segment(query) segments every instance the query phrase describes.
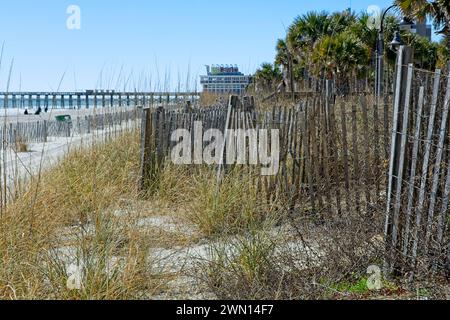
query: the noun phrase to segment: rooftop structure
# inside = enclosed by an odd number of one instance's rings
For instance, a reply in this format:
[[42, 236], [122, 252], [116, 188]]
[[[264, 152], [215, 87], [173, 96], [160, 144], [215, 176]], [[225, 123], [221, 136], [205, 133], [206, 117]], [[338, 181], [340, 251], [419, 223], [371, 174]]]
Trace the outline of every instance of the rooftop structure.
[[207, 75], [200, 77], [200, 81], [203, 87], [203, 91], [218, 94], [224, 94], [228, 93], [241, 95], [245, 93], [245, 91], [248, 86], [252, 81], [252, 77], [243, 74], [236, 65], [207, 65], [206, 67]]

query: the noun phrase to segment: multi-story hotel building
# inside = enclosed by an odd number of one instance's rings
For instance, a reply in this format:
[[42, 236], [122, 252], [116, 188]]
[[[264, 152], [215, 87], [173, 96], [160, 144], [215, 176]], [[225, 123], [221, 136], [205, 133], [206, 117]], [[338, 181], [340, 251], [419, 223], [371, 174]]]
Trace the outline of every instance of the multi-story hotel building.
[[245, 93], [245, 91], [248, 86], [252, 81], [252, 77], [245, 75], [239, 71], [238, 66], [220, 65], [213, 65], [211, 66], [206, 66], [207, 74], [206, 76], [201, 76], [200, 79], [201, 84], [203, 87], [203, 92], [208, 92], [218, 94], [224, 94], [229, 93], [241, 95]]

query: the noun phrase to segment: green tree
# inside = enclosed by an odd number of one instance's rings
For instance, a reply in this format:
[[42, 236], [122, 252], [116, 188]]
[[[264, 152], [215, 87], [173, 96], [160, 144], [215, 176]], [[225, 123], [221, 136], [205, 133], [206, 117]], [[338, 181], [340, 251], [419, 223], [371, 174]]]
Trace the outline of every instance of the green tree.
[[324, 12], [309, 12], [296, 18], [293, 24], [289, 27], [286, 39], [286, 45], [292, 52], [295, 55], [297, 62], [303, 66], [307, 66], [310, 56], [309, 54], [311, 49], [320, 38], [330, 33], [331, 28], [331, 21], [327, 13], [323, 11]]
[[446, 46], [447, 40], [443, 40], [442, 42], [438, 44], [437, 55], [438, 55], [437, 60], [436, 68], [438, 68], [442, 69], [446, 67], [448, 60], [449, 54], [450, 56], [450, 51], [447, 46], [447, 44]]
[[[343, 91], [347, 90], [349, 81], [353, 77], [368, 77], [373, 80], [374, 69], [371, 63], [375, 53], [378, 31], [369, 27], [369, 15], [365, 13], [356, 14], [348, 10], [341, 12], [328, 13], [324, 11], [318, 12], [311, 12], [298, 16], [289, 27], [285, 39], [277, 40], [275, 63], [272, 68], [278, 67], [277, 73], [284, 81], [285, 85], [289, 86], [292, 78], [295, 83], [299, 83], [304, 80], [311, 83], [326, 77], [336, 79], [336, 85]], [[415, 50], [415, 64], [421, 68], [432, 70], [437, 66], [442, 68], [448, 58], [449, 48], [437, 43], [431, 42], [427, 39], [408, 32], [402, 32], [402, 36], [406, 44], [413, 46]], [[447, 31], [446, 13], [450, 5], [449, 0], [443, 1], [399, 0], [396, 1], [409, 16], [419, 20], [426, 16], [434, 17], [436, 26], [440, 26], [442, 31]], [[398, 28], [399, 21], [397, 17], [387, 15], [385, 22], [385, 47], [389, 48], [390, 42]], [[385, 53], [390, 67], [394, 68], [396, 53], [387, 49]], [[265, 74], [270, 74], [268, 66], [262, 70]], [[424, 8], [428, 14], [421, 14], [418, 10]], [[267, 87], [269, 82], [260, 80]]]
[[282, 78], [281, 70], [277, 64], [263, 63], [260, 68], [256, 71], [255, 76], [256, 85], [258, 90], [262, 90], [266, 92], [271, 92], [276, 88], [277, 84], [281, 82]]
[[333, 36], [326, 36], [319, 40], [314, 47], [312, 54], [312, 60], [315, 66], [315, 74], [318, 76], [324, 76], [335, 79], [337, 88], [342, 94], [348, 92], [350, 79], [361, 74], [369, 64], [370, 60], [370, 52], [366, 45], [356, 36], [348, 32], [344, 32]]
[[275, 64], [288, 68], [289, 66], [289, 57], [290, 53], [287, 45], [285, 40], [282, 39], [278, 39], [276, 47], [276, 51]]
[[370, 16], [366, 13], [361, 13], [352, 23], [348, 25], [349, 26], [345, 29], [349, 32], [354, 35], [362, 41], [373, 54], [376, 48], [376, 44], [378, 36], [378, 30], [375, 28], [369, 28], [369, 22]]
[[313, 11], [297, 17], [289, 28], [287, 36], [287, 42], [291, 48], [301, 47], [304, 45], [309, 45], [313, 44], [321, 37], [330, 33], [331, 27], [331, 20], [327, 12], [323, 11], [321, 12], [317, 12]]

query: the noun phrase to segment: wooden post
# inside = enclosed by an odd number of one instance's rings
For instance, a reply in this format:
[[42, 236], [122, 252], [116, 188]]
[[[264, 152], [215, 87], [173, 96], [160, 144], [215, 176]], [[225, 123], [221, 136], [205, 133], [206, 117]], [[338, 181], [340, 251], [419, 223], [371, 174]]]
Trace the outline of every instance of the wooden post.
[[[392, 226], [392, 235], [391, 233], [392, 243], [391, 254], [393, 259], [400, 246], [399, 247], [398, 242], [400, 227], [400, 215], [402, 195], [403, 180], [404, 168], [407, 161], [406, 147], [408, 140], [409, 110], [410, 112], [409, 104], [410, 106], [411, 97], [412, 81], [414, 69], [413, 64], [408, 65], [408, 73], [406, 87], [406, 94], [403, 113], [403, 117], [401, 135], [401, 142], [398, 154], [399, 159], [398, 162], [396, 176], [396, 187], [393, 219]], [[391, 271], [394, 271], [395, 264], [391, 264]]]
[[47, 120], [44, 120], [43, 124], [44, 138], [44, 142], [47, 143], [48, 137], [48, 129]]
[[238, 97], [233, 95], [229, 97], [229, 101], [228, 105], [224, 131], [224, 139], [223, 144], [221, 150], [219, 165], [217, 175], [217, 186], [219, 186], [221, 182], [222, 178], [222, 174], [223, 168], [225, 165], [226, 159], [225, 152], [225, 148], [227, 141], [232, 110], [236, 107], [238, 101]]
[[141, 191], [145, 191], [147, 187], [147, 180], [149, 177], [149, 167], [151, 159], [150, 158], [150, 134], [152, 122], [150, 108], [144, 108], [143, 110], [141, 130], [141, 174], [140, 178], [139, 187]]
[[422, 112], [424, 103], [425, 89], [422, 85], [420, 88], [418, 105], [416, 119], [416, 124], [414, 136], [414, 143], [411, 160], [411, 167], [409, 175], [410, 175], [408, 190], [408, 201], [405, 224], [405, 227], [403, 235], [403, 258], [406, 259], [408, 251], [409, 243], [410, 226], [411, 222], [414, 194], [415, 180], [417, 179], [416, 175], [417, 167], [417, 162], [419, 151], [419, 147], [422, 118]]
[[[409, 64], [413, 61], [413, 49], [409, 46], [401, 46], [397, 54], [396, 82], [395, 87], [394, 106], [392, 128], [390, 163], [389, 167], [387, 200], [385, 220], [385, 230], [384, 230], [386, 245], [387, 258], [385, 262], [386, 273], [390, 274], [394, 270], [396, 262], [393, 254], [398, 250], [397, 245], [399, 226], [399, 216], [400, 212], [399, 203], [401, 199], [403, 168], [407, 161], [405, 151], [407, 139], [409, 116], [409, 110], [410, 94], [413, 72], [413, 66]], [[392, 200], [395, 199], [394, 212], [392, 212]]]

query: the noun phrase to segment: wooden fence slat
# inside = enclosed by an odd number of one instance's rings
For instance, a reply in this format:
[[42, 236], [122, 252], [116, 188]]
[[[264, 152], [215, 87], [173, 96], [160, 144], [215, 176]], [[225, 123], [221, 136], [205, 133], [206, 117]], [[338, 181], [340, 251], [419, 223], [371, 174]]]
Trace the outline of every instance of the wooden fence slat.
[[405, 227], [403, 235], [403, 255], [405, 260], [407, 258], [409, 242], [410, 228], [411, 219], [414, 200], [414, 196], [416, 176], [418, 155], [419, 151], [419, 147], [422, 119], [422, 113], [424, 102], [424, 87], [422, 86], [419, 90], [419, 98], [417, 111], [416, 118], [416, 125], [415, 129], [413, 151], [412, 150], [410, 176], [408, 190], [408, 201], [406, 213], [405, 223]]
[[343, 151], [344, 171], [344, 175], [346, 194], [346, 207], [348, 212], [350, 212], [351, 208], [350, 190], [349, 163], [349, 159], [348, 148], [349, 146], [347, 140], [347, 129], [345, 104], [343, 101], [340, 106], [341, 108], [341, 119], [342, 137]]
[[371, 183], [372, 177], [370, 167], [371, 169], [370, 160], [370, 148], [369, 131], [369, 127], [367, 107], [367, 102], [366, 97], [362, 95], [360, 98], [361, 108], [362, 106], [363, 130], [364, 143], [365, 163], [365, 186], [366, 206], [368, 212], [371, 202], [371, 194], [370, 196], [371, 188]]
[[386, 240], [388, 240], [389, 231], [389, 227], [391, 219], [391, 204], [393, 185], [394, 177], [393, 177], [396, 158], [395, 159], [396, 144], [396, 140], [398, 128], [398, 121], [401, 99], [402, 72], [401, 71], [403, 64], [403, 54], [398, 52], [396, 64], [397, 68], [395, 88], [394, 104], [393, 117], [391, 137], [391, 146], [388, 179], [387, 194], [384, 235]]
[[450, 97], [450, 73], [449, 73], [444, 104], [442, 114], [440, 131], [439, 136], [439, 140], [436, 153], [435, 171], [434, 172], [429, 208], [426, 228], [424, 249], [425, 255], [428, 251], [428, 248], [431, 235], [435, 207], [437, 198], [436, 200], [437, 193], [439, 186], [439, 178], [441, 170], [441, 163], [443, 154], [444, 144], [446, 136], [447, 124], [449, 111]]
[[361, 176], [360, 171], [359, 158], [358, 143], [357, 136], [358, 138], [357, 119], [357, 112], [356, 105], [353, 101], [352, 104], [352, 140], [353, 166], [353, 182], [354, 188], [355, 210], [359, 213], [361, 208], [360, 205], [361, 200], [360, 195], [360, 191], [359, 189]]
[[[398, 175], [396, 178], [397, 183], [395, 196], [394, 211], [392, 227], [392, 234], [391, 255], [394, 255], [397, 248], [398, 237], [400, 221], [400, 214], [402, 193], [404, 168], [406, 160], [406, 148], [408, 139], [408, 135], [409, 115], [411, 95], [412, 83], [414, 68], [411, 63], [408, 67], [408, 71], [406, 89], [405, 101], [404, 103], [402, 127], [401, 134], [402, 135], [401, 140], [399, 160], [398, 169]], [[390, 266], [393, 268], [393, 265]]]
[[[329, 106], [327, 102], [326, 109], [322, 116], [322, 126], [321, 130], [322, 134], [321, 136], [323, 143], [323, 170], [325, 178], [325, 185], [324, 192], [326, 200], [326, 206], [330, 215], [332, 214], [332, 202], [330, 193], [331, 185], [330, 181], [329, 154], [329, 136], [327, 128], [328, 128], [329, 116]], [[327, 97], [327, 101], [330, 100]]]
[[306, 111], [301, 113], [301, 117], [300, 121], [303, 133], [304, 139], [304, 153], [305, 163], [308, 179], [308, 190], [311, 206], [311, 210], [316, 213], [316, 207], [315, 194], [313, 189], [314, 181], [313, 182], [314, 171], [313, 167], [311, 163], [310, 150], [310, 136], [309, 123], [308, 119], [309, 115]]
[[338, 151], [337, 139], [338, 139], [337, 135], [335, 115], [335, 110], [334, 104], [330, 111], [330, 147], [332, 155], [332, 159], [334, 172], [333, 176], [335, 180], [335, 192], [337, 212], [340, 217], [342, 213], [341, 198], [341, 178], [339, 174], [340, 170], [338, 159], [339, 156]]
[[444, 232], [446, 228], [446, 223], [445, 221], [447, 213], [449, 201], [450, 191], [450, 158], [447, 162], [447, 171], [444, 190], [443, 195], [442, 203], [438, 218], [437, 233], [437, 239], [436, 237], [437, 245], [437, 254], [435, 254], [433, 264], [433, 270], [435, 271], [437, 267], [438, 260], [441, 256], [443, 249], [442, 247], [444, 238]]
[[293, 190], [294, 194], [292, 200], [293, 204], [292, 205], [293, 207], [298, 200], [301, 190], [301, 186], [302, 180], [301, 176], [302, 168], [302, 162], [300, 158], [298, 150], [301, 150], [301, 134], [299, 134], [299, 124], [298, 126], [299, 118], [299, 111], [296, 109], [294, 113], [294, 117], [293, 140], [293, 145], [292, 156], [293, 160], [292, 171], [292, 178]]
[[321, 177], [319, 169], [319, 161], [320, 163], [319, 156], [320, 158], [319, 152], [319, 148], [318, 143], [316, 137], [316, 128], [318, 127], [317, 123], [318, 111], [318, 100], [316, 99], [313, 106], [313, 111], [309, 121], [313, 124], [310, 127], [309, 125], [311, 137], [311, 148], [310, 161], [312, 165], [314, 172], [313, 184], [310, 186], [311, 188], [310, 192], [314, 193], [318, 200], [319, 207], [320, 213], [323, 209], [323, 204], [322, 193], [318, 192], [321, 185], [320, 181]]
[[419, 231], [421, 227], [422, 216], [425, 205], [425, 197], [428, 175], [428, 167], [430, 159], [432, 141], [434, 129], [434, 124], [436, 116], [436, 111], [439, 94], [439, 89], [441, 77], [441, 70], [437, 69], [435, 73], [432, 97], [431, 99], [430, 114], [428, 122], [428, 126], [427, 135], [425, 141], [425, 149], [422, 166], [422, 174], [420, 184], [419, 195], [415, 213], [416, 213], [415, 226], [413, 230], [412, 237], [413, 243], [411, 251], [411, 267], [414, 268], [416, 263], [418, 246], [419, 244]]
[[379, 105], [378, 103], [374, 105], [373, 112], [373, 119], [374, 141], [374, 163], [375, 163], [373, 175], [373, 180], [375, 184], [375, 191], [376, 195], [375, 202], [378, 203], [380, 196], [380, 177], [382, 177], [381, 169], [380, 164], [380, 140], [379, 121], [380, 123], [379, 116]]
[[384, 127], [383, 125], [384, 137], [384, 158], [385, 160], [389, 159], [389, 119], [390, 117], [389, 112], [389, 108], [388, 95], [385, 95], [383, 99], [383, 119]]
[[231, 96], [230, 96], [228, 104], [227, 113], [225, 124], [224, 133], [224, 142], [221, 149], [220, 159], [217, 174], [217, 184], [219, 185], [221, 181], [222, 177], [222, 173], [223, 167], [225, 163], [225, 147], [228, 137], [229, 127], [232, 109], [233, 109], [233, 99], [236, 99]]

